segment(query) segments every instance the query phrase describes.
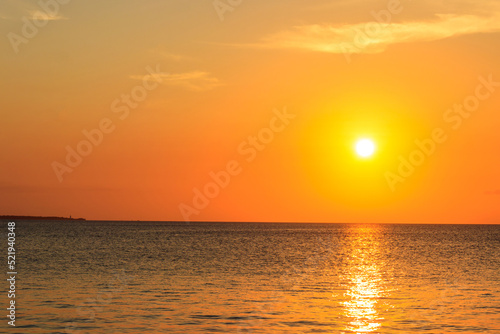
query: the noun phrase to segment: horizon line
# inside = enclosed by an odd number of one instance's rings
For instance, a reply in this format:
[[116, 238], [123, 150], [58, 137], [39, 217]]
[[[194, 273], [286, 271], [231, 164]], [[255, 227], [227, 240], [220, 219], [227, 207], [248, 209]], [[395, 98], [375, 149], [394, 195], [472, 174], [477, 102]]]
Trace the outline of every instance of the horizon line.
[[196, 220], [192, 221], [172, 220], [152, 220], [130, 219], [95, 219], [79, 218], [55, 216], [42, 216], [20, 215], [0, 215], [0, 220], [29, 220], [44, 219], [84, 221], [89, 222], [150, 222], [173, 223], [183, 223], [187, 224], [194, 223], [219, 223], [223, 224], [230, 223], [271, 224], [370, 224], [374, 225], [378, 224], [391, 225], [500, 225], [500, 222], [482, 223], [437, 222], [345, 222], [335, 221], [331, 222], [311, 221], [244, 221], [240, 220], [236, 221], [216, 220]]

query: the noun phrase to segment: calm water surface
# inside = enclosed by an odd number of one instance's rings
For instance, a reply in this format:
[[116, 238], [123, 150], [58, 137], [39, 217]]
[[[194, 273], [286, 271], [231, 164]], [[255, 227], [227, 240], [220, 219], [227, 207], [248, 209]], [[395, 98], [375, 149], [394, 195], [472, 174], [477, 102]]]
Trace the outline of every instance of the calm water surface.
[[[16, 231], [18, 273], [17, 292], [18, 316], [16, 329], [8, 328], [5, 316], [0, 331], [15, 333], [500, 333], [500, 225], [359, 225], [325, 224], [205, 224], [122, 222], [18, 222]], [[6, 223], [2, 223], [2, 236], [6, 239]], [[7, 305], [7, 297], [2, 295], [2, 305]]]

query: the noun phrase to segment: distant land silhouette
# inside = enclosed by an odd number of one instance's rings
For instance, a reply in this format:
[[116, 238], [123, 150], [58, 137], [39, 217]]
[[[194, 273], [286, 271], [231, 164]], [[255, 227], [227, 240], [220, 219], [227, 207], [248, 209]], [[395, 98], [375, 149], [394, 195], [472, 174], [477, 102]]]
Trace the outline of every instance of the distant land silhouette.
[[5, 215], [0, 215], [0, 220], [9, 220], [13, 221], [20, 220], [45, 220], [43, 221], [51, 220], [55, 220], [62, 221], [60, 220], [79, 221], [83, 221], [87, 220], [83, 218], [79, 218], [65, 217], [51, 217], [31, 216], [25, 216]]

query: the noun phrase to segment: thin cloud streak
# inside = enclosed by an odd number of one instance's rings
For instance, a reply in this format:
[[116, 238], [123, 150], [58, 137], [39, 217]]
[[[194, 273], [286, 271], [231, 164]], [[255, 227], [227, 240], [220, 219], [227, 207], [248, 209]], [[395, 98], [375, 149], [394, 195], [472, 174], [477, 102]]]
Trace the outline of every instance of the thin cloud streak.
[[34, 10], [36, 11], [30, 11], [30, 19], [33, 20], [40, 20], [51, 21], [64, 20], [68, 20], [68, 18], [60, 15], [50, 15], [45, 12], [38, 10]]
[[45, 8], [38, 3], [34, 2], [18, 0], [6, 0], [3, 7], [0, 11], [0, 19], [12, 21], [20, 21], [24, 19], [31, 20], [46, 21], [69, 20], [69, 18], [62, 15], [61, 16], [58, 9], [56, 13], [47, 12]]
[[[160, 75], [162, 84], [171, 86], [175, 86], [183, 88], [192, 91], [206, 91], [223, 85], [220, 80], [210, 75], [210, 73], [202, 71], [192, 71], [190, 72], [181, 73], [173, 74], [169, 74], [165, 73]], [[133, 79], [142, 80], [144, 76], [134, 75], [130, 77]]]
[[361, 23], [339, 26], [327, 25], [308, 25], [296, 26], [292, 29], [276, 33], [264, 38], [264, 42], [253, 46], [264, 48], [294, 49], [333, 53], [376, 53], [383, 52], [390, 45], [402, 43], [433, 41], [457, 36], [480, 33], [500, 32], [500, 14], [488, 18], [471, 15], [457, 15], [447, 14], [445, 15], [437, 15], [437, 21], [427, 21], [385, 24], [376, 22]]

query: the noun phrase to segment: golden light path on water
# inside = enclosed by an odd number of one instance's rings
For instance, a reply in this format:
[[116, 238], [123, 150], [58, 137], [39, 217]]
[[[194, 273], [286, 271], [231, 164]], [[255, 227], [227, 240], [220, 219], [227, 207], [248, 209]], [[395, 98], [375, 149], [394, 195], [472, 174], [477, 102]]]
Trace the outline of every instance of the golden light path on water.
[[349, 264], [346, 274], [348, 289], [345, 295], [346, 301], [342, 302], [343, 308], [343, 315], [348, 320], [345, 329], [348, 333], [371, 333], [376, 332], [380, 329], [382, 320], [384, 320], [379, 314], [377, 306], [383, 294], [383, 291], [380, 285], [381, 279], [380, 269], [378, 263], [380, 251], [379, 252], [378, 231], [370, 227], [352, 229], [352, 235], [350, 235], [349, 252], [348, 258]]

